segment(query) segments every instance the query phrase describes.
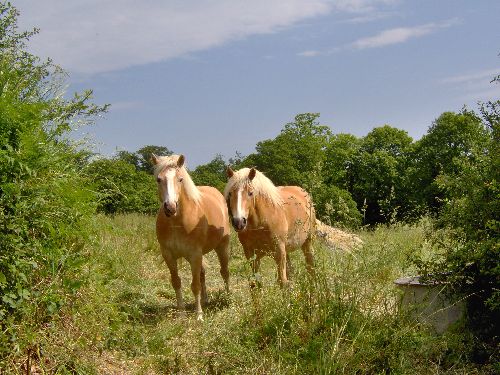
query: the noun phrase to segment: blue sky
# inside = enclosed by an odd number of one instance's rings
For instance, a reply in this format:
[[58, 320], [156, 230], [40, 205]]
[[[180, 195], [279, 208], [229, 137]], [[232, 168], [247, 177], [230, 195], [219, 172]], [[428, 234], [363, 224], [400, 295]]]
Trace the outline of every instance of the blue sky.
[[190, 167], [210, 161], [218, 152], [228, 159], [238, 151], [245, 155], [253, 152], [258, 141], [275, 137], [286, 123], [292, 121], [296, 113], [319, 112], [321, 124], [330, 126], [334, 133], [351, 133], [361, 137], [377, 126], [388, 124], [406, 130], [415, 140], [422, 136], [435, 118], [445, 111], [459, 111], [465, 103], [473, 109], [478, 100], [499, 99], [500, 85], [490, 84], [492, 77], [500, 72], [500, 1], [462, 0], [254, 0], [250, 1], [234, 0], [46, 0], [42, 1], [14, 0], [13, 4], [21, 11], [20, 24], [22, 28], [39, 27], [41, 32], [30, 42], [30, 50], [41, 56], [49, 56], [69, 73], [68, 92], [93, 89], [96, 103], [111, 103], [110, 111], [93, 126], [80, 130], [93, 136], [97, 151], [109, 156], [118, 150], [135, 151], [145, 145], [165, 146], [177, 153], [185, 154]]

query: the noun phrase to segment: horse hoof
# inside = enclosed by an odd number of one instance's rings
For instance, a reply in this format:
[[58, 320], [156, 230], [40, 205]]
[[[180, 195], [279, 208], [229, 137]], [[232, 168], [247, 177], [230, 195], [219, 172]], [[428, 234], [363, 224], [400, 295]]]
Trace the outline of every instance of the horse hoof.
[[203, 316], [200, 312], [199, 314], [198, 312], [196, 320], [200, 322], [203, 322], [204, 321]]

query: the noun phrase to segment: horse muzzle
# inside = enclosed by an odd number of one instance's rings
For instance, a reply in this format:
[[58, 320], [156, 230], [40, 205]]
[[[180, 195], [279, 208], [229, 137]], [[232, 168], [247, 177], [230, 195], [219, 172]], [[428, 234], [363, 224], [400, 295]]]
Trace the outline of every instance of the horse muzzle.
[[245, 229], [247, 224], [247, 219], [243, 217], [244, 218], [239, 218], [233, 217], [232, 220], [232, 224], [235, 230], [237, 231], [241, 231]]
[[163, 207], [165, 214], [167, 217], [171, 217], [176, 215], [177, 213], [177, 203], [172, 203], [164, 202]]

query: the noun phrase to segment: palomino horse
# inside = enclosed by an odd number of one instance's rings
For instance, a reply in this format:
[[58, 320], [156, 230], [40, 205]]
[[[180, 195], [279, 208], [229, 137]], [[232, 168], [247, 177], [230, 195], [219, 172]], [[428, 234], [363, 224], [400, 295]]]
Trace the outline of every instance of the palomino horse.
[[287, 253], [301, 246], [305, 258], [308, 271], [313, 272], [312, 236], [315, 230], [315, 212], [309, 194], [301, 188], [296, 186], [287, 186], [277, 187], [265, 176], [254, 168], [244, 168], [236, 172], [228, 167], [227, 172], [229, 179], [224, 192], [225, 197], [228, 204], [233, 226], [237, 232], [247, 260], [253, 258], [253, 273], [258, 272], [261, 258], [265, 255], [273, 256], [278, 267], [278, 279], [282, 286], [287, 284], [287, 268], [288, 258]]
[[196, 187], [184, 166], [184, 155], [164, 156], [160, 157], [153, 155], [151, 159], [154, 165], [154, 174], [156, 178], [161, 206], [157, 215], [156, 226], [157, 237], [163, 257], [170, 271], [172, 285], [175, 290], [177, 301], [177, 308], [181, 311], [185, 310], [181, 288], [181, 280], [178, 274], [177, 258], [184, 258], [190, 263], [192, 274], [191, 289], [194, 295], [198, 320], [203, 320], [201, 302], [207, 303], [207, 295], [205, 281], [205, 271], [203, 263], [203, 255], [215, 248], [220, 264], [220, 272], [224, 280], [226, 291], [229, 291], [229, 272], [228, 268], [229, 252], [229, 235], [230, 231], [226, 203], [221, 193], [216, 188], [205, 186]]

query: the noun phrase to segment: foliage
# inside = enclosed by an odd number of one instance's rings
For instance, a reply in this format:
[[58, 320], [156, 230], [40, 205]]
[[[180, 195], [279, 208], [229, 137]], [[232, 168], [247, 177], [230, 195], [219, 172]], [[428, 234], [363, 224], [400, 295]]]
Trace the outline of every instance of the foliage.
[[200, 165], [190, 172], [190, 174], [195, 184], [199, 186], [211, 186], [217, 188], [221, 193], [224, 189], [227, 180], [226, 169], [226, 163], [220, 154], [217, 154], [213, 160], [206, 164]]
[[148, 145], [141, 148], [135, 152], [131, 152], [122, 150], [117, 153], [116, 159], [123, 161], [134, 166], [137, 171], [142, 171], [153, 175], [153, 165], [151, 159], [152, 154], [159, 156], [167, 156], [173, 154], [167, 147], [161, 146]]
[[[327, 156], [332, 154], [331, 139], [340, 139], [340, 136], [333, 136], [329, 128], [317, 122], [318, 113], [304, 113], [296, 116], [294, 122], [286, 124], [279, 135], [275, 139], [258, 142], [256, 148], [256, 153], [250, 155], [241, 162], [241, 166], [255, 166], [264, 173], [277, 185], [299, 185], [311, 193], [316, 209], [320, 217], [330, 223], [341, 226], [355, 227], [359, 225], [360, 219], [360, 214], [349, 192], [337, 186], [344, 186], [341, 178], [332, 178], [337, 172], [325, 168], [339, 162], [335, 159], [327, 160]], [[345, 135], [345, 138], [350, 140], [349, 135]], [[348, 173], [342, 168], [343, 174]]]
[[498, 239], [500, 231], [500, 151], [500, 101], [483, 103], [480, 110], [481, 118], [473, 112], [465, 110], [459, 115], [454, 116], [465, 128], [474, 132], [467, 132], [450, 150], [442, 151], [441, 158], [449, 157], [447, 164], [439, 167], [439, 174], [435, 179], [434, 184], [441, 194], [440, 211], [435, 224], [444, 231], [444, 237], [439, 230], [433, 237], [441, 249], [440, 256], [420, 264], [423, 271], [451, 284], [455, 293], [468, 298], [469, 326], [481, 341], [476, 347], [476, 360], [485, 361], [488, 355], [497, 351], [500, 314], [500, 295], [498, 287], [500, 280], [500, 249]]
[[488, 133], [478, 117], [472, 112], [465, 110], [460, 113], [446, 112], [437, 118], [427, 132], [416, 144], [411, 156], [413, 162], [410, 166], [409, 174], [414, 200], [423, 204], [430, 213], [437, 214], [446, 195], [437, 182], [436, 178], [441, 175], [457, 175], [463, 172], [463, 164], [459, 161], [468, 161], [474, 164], [474, 159], [485, 153], [485, 149], [489, 141]]
[[386, 223], [400, 219], [404, 214], [403, 210], [407, 205], [405, 201], [404, 180], [406, 163], [408, 150], [413, 141], [406, 132], [387, 125], [375, 128], [362, 139], [352, 170], [354, 182], [351, 189], [353, 197], [357, 203], [359, 208], [363, 210], [364, 224]]
[[142, 213], [154, 213], [158, 207], [158, 202], [156, 185], [152, 176], [146, 172], [141, 170], [136, 170], [133, 165], [119, 159], [100, 159], [92, 162], [87, 168], [86, 172], [93, 184], [94, 189], [98, 194], [98, 211], [109, 214], [133, 212]]
[[[90, 103], [91, 91], [75, 95], [70, 99], [65, 99], [62, 94], [62, 72], [48, 60], [44, 62], [25, 51], [25, 44], [35, 31], [18, 33], [17, 28], [18, 11], [8, 3], [0, 2], [0, 290], [0, 368], [5, 355], [14, 352], [22, 352], [33, 346], [39, 338], [42, 327], [50, 321], [78, 288], [81, 282], [76, 274], [81, 265], [84, 242], [88, 235], [90, 217], [95, 211], [94, 198], [81, 171], [81, 165], [87, 153], [79, 151], [64, 135], [79, 125], [92, 122], [93, 118], [106, 109]], [[20, 338], [20, 326], [24, 332], [23, 339]]]
[[305, 113], [296, 115], [295, 121], [285, 125], [281, 132], [275, 139], [258, 142], [256, 146], [256, 153], [249, 156], [245, 163], [256, 167], [265, 174], [277, 185], [296, 185], [307, 188], [310, 183], [310, 173], [320, 167], [324, 160], [324, 150], [328, 144], [328, 140], [331, 135], [330, 129], [326, 126], [321, 125], [315, 120], [319, 117], [319, 113]]
[[361, 225], [362, 216], [357, 208], [356, 203], [352, 198], [350, 193], [346, 190], [337, 187], [333, 185], [322, 185], [322, 187], [315, 192], [314, 197], [317, 218], [328, 225], [338, 227], [357, 228]]

